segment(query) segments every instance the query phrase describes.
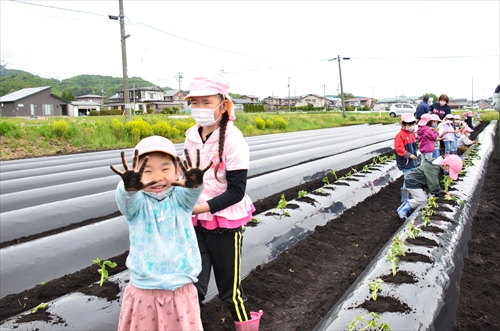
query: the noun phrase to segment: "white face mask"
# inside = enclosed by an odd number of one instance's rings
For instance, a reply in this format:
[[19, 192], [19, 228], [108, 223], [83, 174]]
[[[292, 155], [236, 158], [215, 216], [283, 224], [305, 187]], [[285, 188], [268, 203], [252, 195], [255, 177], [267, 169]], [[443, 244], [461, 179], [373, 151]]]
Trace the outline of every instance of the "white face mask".
[[221, 119], [222, 113], [216, 121], [214, 118], [214, 113], [216, 109], [220, 107], [222, 103], [214, 109], [208, 108], [193, 108], [191, 109], [192, 117], [196, 120], [197, 124], [203, 127], [209, 127], [214, 125]]
[[443, 106], [447, 103], [445, 101], [441, 101], [438, 103], [442, 106]]
[[413, 125], [411, 126], [406, 126], [406, 130], [410, 132], [413, 132], [415, 130], [415, 126]]

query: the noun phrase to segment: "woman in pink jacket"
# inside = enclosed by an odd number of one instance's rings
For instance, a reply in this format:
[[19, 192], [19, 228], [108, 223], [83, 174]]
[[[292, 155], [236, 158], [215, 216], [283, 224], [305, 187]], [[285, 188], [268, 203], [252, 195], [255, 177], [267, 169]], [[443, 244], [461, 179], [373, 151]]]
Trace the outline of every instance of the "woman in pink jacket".
[[230, 82], [222, 72], [195, 77], [191, 83], [189, 94], [184, 98], [191, 102], [191, 113], [197, 124], [186, 131], [185, 151], [192, 159], [196, 159], [196, 150], [200, 149], [200, 162], [204, 166], [212, 162], [212, 167], [204, 174], [204, 189], [193, 211], [193, 222], [202, 259], [202, 269], [196, 284], [201, 308], [206, 295], [211, 272], [213, 268], [220, 299], [224, 301], [233, 318], [237, 330], [248, 328], [251, 324], [253, 330], [259, 319], [252, 320], [252, 316], [260, 316], [259, 313], [250, 312], [241, 284], [240, 270], [242, 245], [242, 227], [250, 220], [255, 209], [249, 196], [245, 193], [249, 163], [249, 147], [241, 132], [234, 124], [235, 115], [233, 105], [228, 91]]

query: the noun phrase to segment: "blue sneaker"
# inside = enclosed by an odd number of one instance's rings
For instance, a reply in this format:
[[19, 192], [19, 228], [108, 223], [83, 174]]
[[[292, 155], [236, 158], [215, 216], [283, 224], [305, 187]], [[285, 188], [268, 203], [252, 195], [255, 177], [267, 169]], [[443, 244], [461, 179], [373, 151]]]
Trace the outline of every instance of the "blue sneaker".
[[398, 209], [397, 212], [398, 212], [398, 216], [403, 219], [403, 218], [407, 218], [408, 213], [412, 211], [412, 209], [410, 205], [406, 200]]

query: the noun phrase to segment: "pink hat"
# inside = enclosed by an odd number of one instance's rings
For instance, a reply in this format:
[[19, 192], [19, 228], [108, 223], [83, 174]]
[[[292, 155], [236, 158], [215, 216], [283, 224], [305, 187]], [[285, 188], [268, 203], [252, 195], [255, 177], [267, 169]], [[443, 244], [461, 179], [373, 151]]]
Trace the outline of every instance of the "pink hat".
[[473, 112], [472, 111], [468, 111], [467, 114], [469, 116], [473, 116]]
[[218, 72], [212, 73], [195, 77], [190, 84], [189, 93], [184, 99], [187, 100], [192, 97], [203, 96], [209, 96], [219, 94], [223, 95], [229, 102], [228, 113], [230, 120], [234, 120], [235, 118], [232, 101], [228, 91], [230, 85], [229, 80], [225, 74]]
[[407, 123], [416, 122], [416, 119], [413, 114], [407, 113], [405, 113], [401, 115], [401, 121]]
[[425, 118], [422, 116], [420, 121], [418, 122], [418, 126], [423, 126], [427, 125], [428, 121], [429, 123], [430, 118], [426, 117], [428, 118]]
[[161, 136], [151, 136], [141, 140], [135, 147], [133, 151], [138, 150], [138, 156], [148, 153], [153, 152], [161, 152], [169, 154], [175, 157], [177, 156], [177, 153], [174, 144], [169, 140]]
[[461, 119], [461, 117], [460, 116], [456, 114], [456, 115], [453, 116], [454, 119]]
[[433, 121], [441, 121], [441, 120], [437, 114], [432, 114], [430, 120]]
[[453, 115], [451, 114], [447, 114], [445, 118], [448, 119], [453, 119]]
[[452, 154], [441, 160], [440, 165], [444, 167], [444, 166], [449, 165], [449, 175], [453, 180], [457, 180], [458, 176], [458, 173], [462, 170], [462, 166], [463, 166], [462, 160], [458, 155], [454, 155]]

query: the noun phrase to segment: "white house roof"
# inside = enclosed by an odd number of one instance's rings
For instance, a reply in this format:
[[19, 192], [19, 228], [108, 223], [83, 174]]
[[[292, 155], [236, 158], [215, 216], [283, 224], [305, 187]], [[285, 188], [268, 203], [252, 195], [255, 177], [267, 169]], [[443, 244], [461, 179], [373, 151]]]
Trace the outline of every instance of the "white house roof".
[[179, 92], [179, 90], [166, 90], [165, 92], [164, 90], [164, 95], [167, 96], [173, 96]]
[[0, 97], [0, 102], [13, 102], [31, 95], [42, 91], [51, 88], [51, 86], [45, 86], [43, 87], [25, 88], [6, 95]]
[[92, 101], [74, 101], [70, 103], [76, 106], [100, 106], [102, 105], [98, 102]]
[[88, 95], [84, 95], [76, 97], [77, 99], [80, 98], [102, 98], [104, 97], [100, 95], [90, 94], [86, 94]]

